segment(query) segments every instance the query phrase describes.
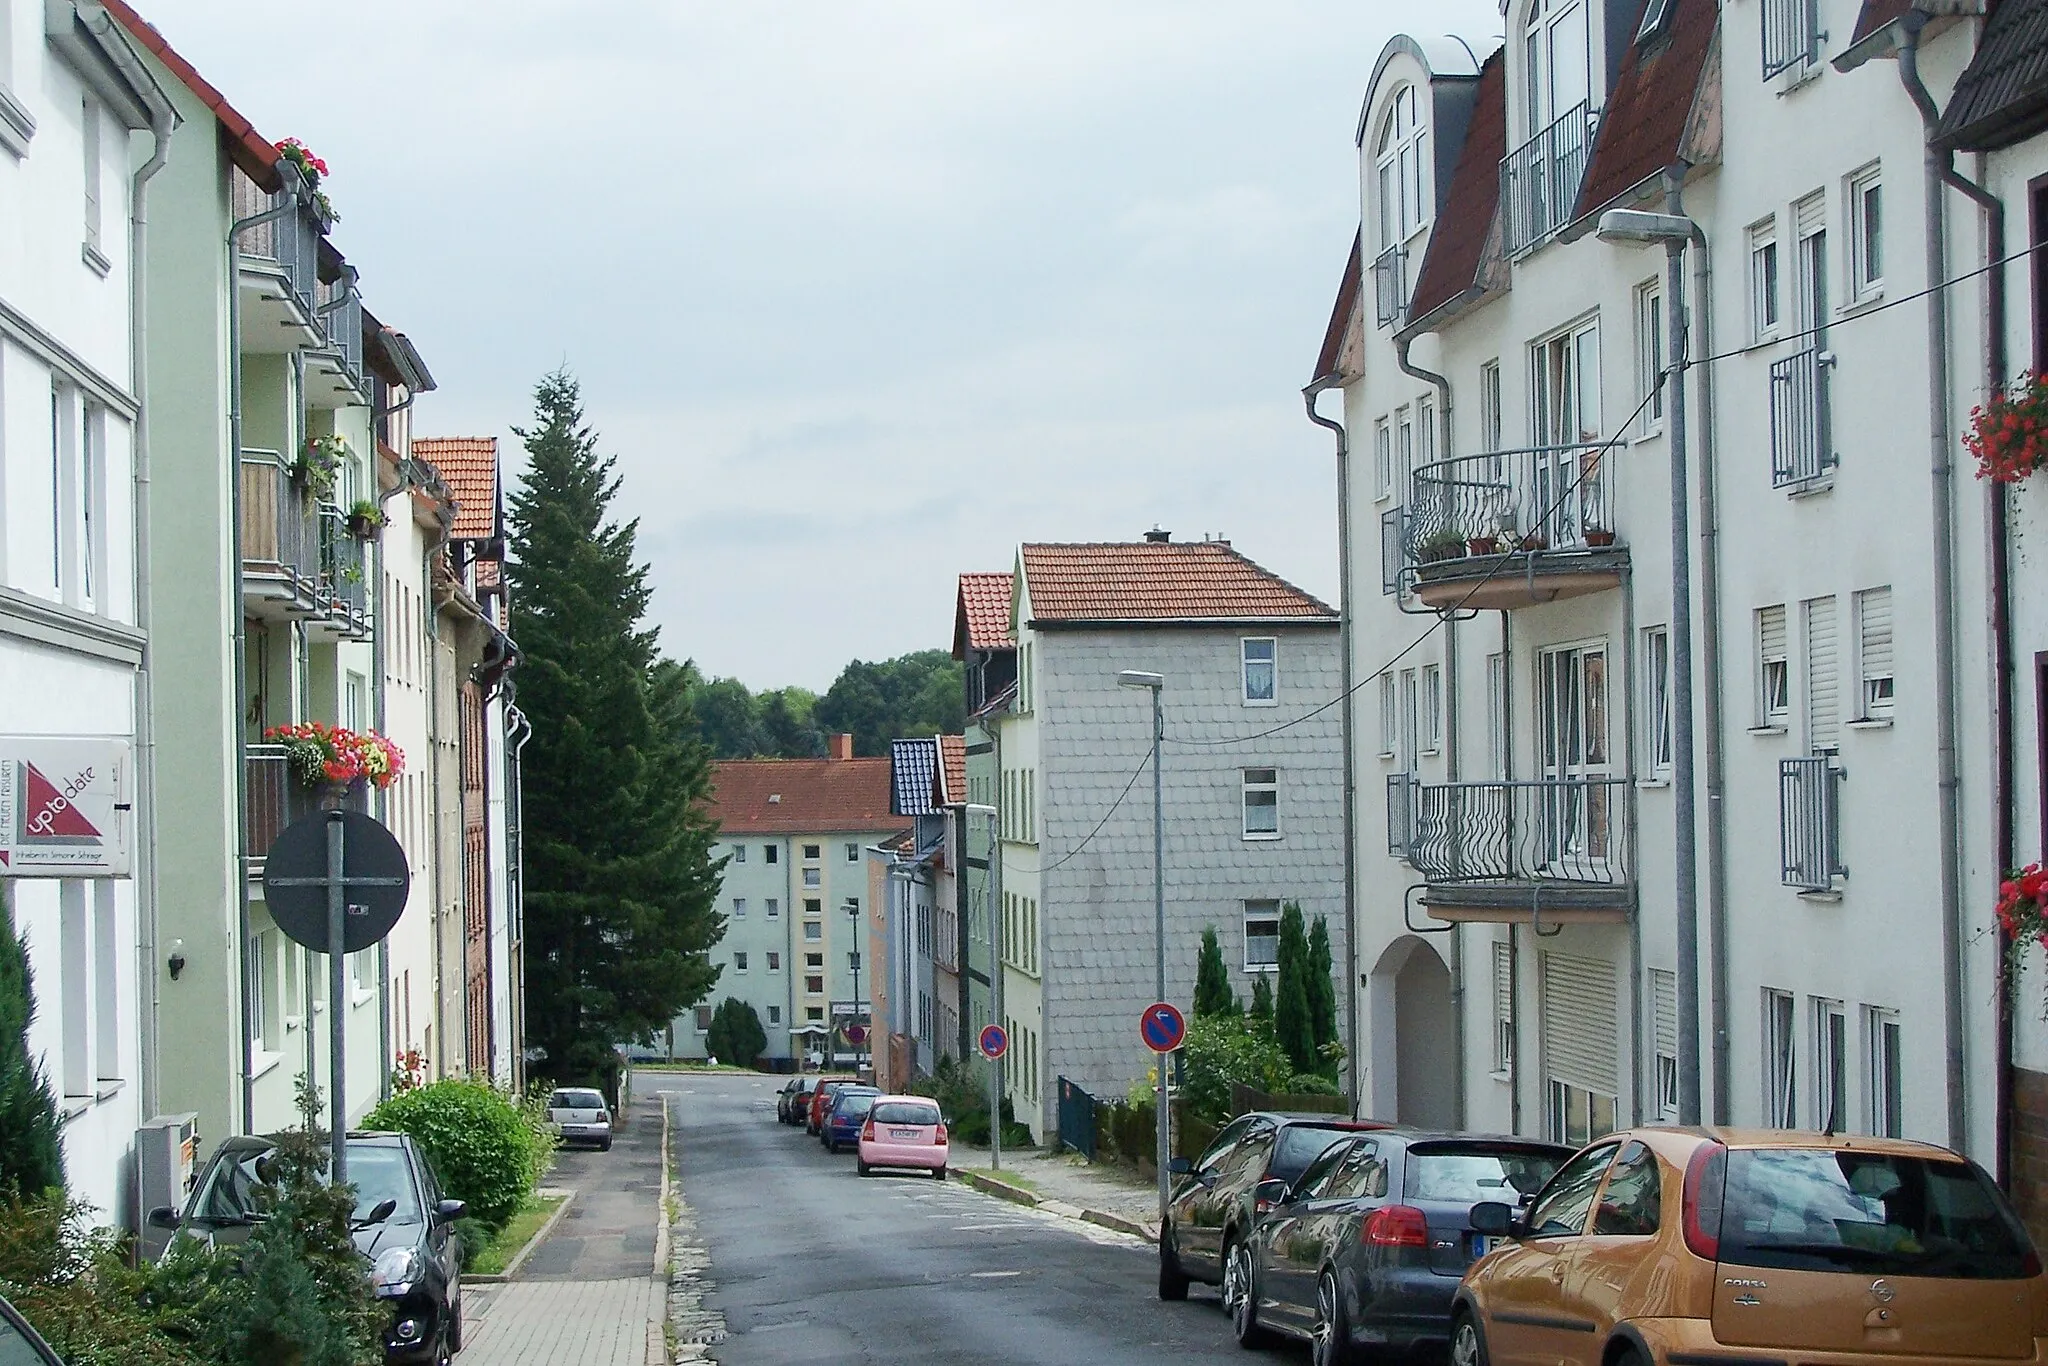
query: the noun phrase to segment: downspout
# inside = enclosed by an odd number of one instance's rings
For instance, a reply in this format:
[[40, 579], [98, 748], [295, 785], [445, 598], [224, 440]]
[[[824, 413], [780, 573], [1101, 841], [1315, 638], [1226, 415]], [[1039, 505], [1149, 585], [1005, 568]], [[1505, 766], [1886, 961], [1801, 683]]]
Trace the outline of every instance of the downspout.
[[507, 737], [508, 832], [506, 853], [510, 883], [507, 908], [509, 929], [518, 930], [508, 946], [508, 965], [513, 978], [508, 994], [512, 1019], [511, 1039], [514, 1089], [523, 1093], [526, 1085], [525, 1054], [524, 896], [523, 857], [523, 749], [534, 733], [529, 717], [514, 704], [511, 708]]
[[1307, 419], [1335, 434], [1339, 548], [1339, 594], [1342, 784], [1341, 788], [1343, 892], [1343, 907], [1347, 1054], [1346, 1075], [1355, 1115], [1361, 1096], [1359, 1065], [1356, 855], [1355, 684], [1350, 458], [1348, 432], [1342, 422], [1320, 416], [1315, 405], [1319, 394], [1340, 384], [1335, 373], [1318, 378], [1302, 391]]
[[1902, 17], [1898, 61], [1901, 80], [1922, 119], [1926, 137], [1924, 176], [1930, 422], [1929, 432], [1933, 544], [1936, 747], [1946, 1089], [1947, 1146], [1967, 1152], [1968, 1132], [1960, 880], [1958, 746], [1955, 686], [1954, 469], [1949, 425], [1950, 343], [1946, 294], [1947, 248], [1943, 190], [1956, 177], [1947, 157], [1933, 142], [1940, 114], [1919, 73], [1919, 39], [1928, 14], [1915, 8]]
[[247, 767], [248, 758], [247, 717], [249, 702], [246, 662], [246, 622], [240, 601], [243, 549], [241, 458], [243, 422], [239, 238], [246, 230], [282, 219], [299, 211], [297, 173], [281, 160], [277, 170], [288, 197], [286, 202], [231, 224], [227, 237], [228, 322], [230, 511], [231, 565], [235, 582], [231, 642], [236, 708], [232, 723], [235, 756], [236, 820], [235, 830], [238, 922], [236, 949], [240, 979], [239, 1008], [241, 1055], [241, 1133], [254, 1131], [254, 1060], [249, 1014], [252, 1001], [249, 947], [251, 920], [249, 881], [251, 861], [247, 845], [248, 814]]
[[422, 549], [421, 565], [424, 613], [427, 620], [430, 649], [428, 659], [428, 728], [429, 786], [433, 817], [431, 824], [432, 873], [430, 929], [432, 942], [432, 1017], [434, 1028], [434, 1062], [436, 1077], [450, 1076], [446, 1063], [447, 1043], [443, 1002], [444, 955], [443, 950], [444, 883], [443, 872], [445, 839], [442, 788], [440, 685], [441, 638], [440, 607], [434, 592], [432, 560], [436, 548], [429, 546]]
[[[1447, 775], [1452, 782], [1458, 779], [1458, 661], [1458, 623], [1454, 612], [1443, 616], [1445, 647], [1443, 698]], [[1451, 384], [1446, 376], [1417, 366], [1411, 358], [1412, 338], [1396, 334], [1396, 363], [1403, 373], [1431, 384], [1437, 390], [1441, 419], [1440, 460], [1454, 457], [1454, 410]], [[1466, 1074], [1467, 1047], [1466, 988], [1462, 925], [1452, 924], [1449, 935], [1454, 1054], [1461, 1077]], [[1465, 1127], [1468, 1091], [1462, 1084], [1455, 1089], [1454, 1127]], [[1401, 490], [1404, 503], [1409, 491]]]
[[[1701, 666], [1705, 683], [1702, 753], [1705, 776], [1708, 878], [1707, 896], [1712, 1119], [1717, 1126], [1732, 1123], [1732, 1074], [1729, 1002], [1725, 722], [1718, 522], [1717, 412], [1714, 400], [1715, 365], [1688, 366], [1697, 376], [1698, 418], [1692, 438], [1697, 467], [1700, 528]], [[1695, 225], [1693, 240], [1694, 298], [1688, 317], [1697, 319], [1700, 355], [1715, 355], [1712, 320], [1712, 263], [1704, 233]]]

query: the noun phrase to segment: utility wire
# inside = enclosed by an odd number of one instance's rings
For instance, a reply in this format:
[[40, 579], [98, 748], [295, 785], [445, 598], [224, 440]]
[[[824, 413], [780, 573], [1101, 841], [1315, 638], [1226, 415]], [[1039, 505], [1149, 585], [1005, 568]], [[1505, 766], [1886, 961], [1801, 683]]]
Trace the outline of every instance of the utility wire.
[[1041, 874], [1055, 870], [1081, 853], [1102, 830], [1127, 798], [1137, 780], [1151, 763], [1152, 752], [1149, 746], [1144, 757], [1132, 773], [1116, 799], [1091, 831], [1077, 844], [1059, 859], [1039, 869]]

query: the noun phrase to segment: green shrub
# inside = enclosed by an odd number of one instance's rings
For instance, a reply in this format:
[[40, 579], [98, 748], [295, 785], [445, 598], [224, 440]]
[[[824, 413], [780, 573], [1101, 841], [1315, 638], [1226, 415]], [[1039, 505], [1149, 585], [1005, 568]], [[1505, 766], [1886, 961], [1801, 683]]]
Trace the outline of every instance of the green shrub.
[[394, 1096], [377, 1107], [365, 1120], [366, 1128], [394, 1130], [410, 1134], [427, 1153], [450, 1197], [466, 1202], [469, 1215], [494, 1232], [508, 1222], [544, 1174], [551, 1147], [533, 1120], [532, 1099], [520, 1105], [485, 1081], [449, 1078]]
[[727, 1063], [741, 1067], [752, 1067], [767, 1050], [767, 1038], [759, 1017], [752, 1004], [728, 996], [716, 1009], [706, 1038], [709, 1054]]
[[128, 1269], [120, 1235], [91, 1225], [88, 1209], [53, 1194], [29, 1201], [0, 1204], [0, 1290], [68, 1363], [77, 1366], [206, 1366], [217, 1359], [199, 1349], [200, 1323], [160, 1309], [141, 1294], [141, 1278]]
[[1217, 1124], [1231, 1116], [1232, 1086], [1240, 1083], [1268, 1091], [1283, 1090], [1295, 1073], [1275, 1037], [1271, 1022], [1259, 1017], [1217, 1016], [1191, 1020], [1182, 1052], [1182, 1097], [1189, 1114]]
[[28, 1050], [27, 1034], [35, 1012], [33, 980], [25, 949], [14, 932], [4, 883], [0, 883], [0, 1193], [34, 1197], [64, 1185], [56, 1107], [48, 1082]]
[[1290, 1078], [1285, 1088], [1285, 1094], [1300, 1096], [1340, 1096], [1344, 1093], [1335, 1081], [1316, 1073], [1298, 1073]]

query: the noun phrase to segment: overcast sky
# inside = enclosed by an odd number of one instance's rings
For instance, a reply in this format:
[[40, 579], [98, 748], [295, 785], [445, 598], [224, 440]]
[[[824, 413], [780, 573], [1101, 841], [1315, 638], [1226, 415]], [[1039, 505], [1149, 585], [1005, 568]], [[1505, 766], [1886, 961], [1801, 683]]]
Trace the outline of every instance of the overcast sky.
[[267, 0], [256, 23], [245, 0], [135, 0], [150, 20], [271, 140], [297, 135], [330, 163], [338, 245], [361, 271], [368, 306], [417, 343], [441, 386], [417, 408], [420, 435], [498, 434], [512, 475], [534, 380], [564, 362], [580, 377], [591, 422], [618, 459], [668, 652], [756, 686], [826, 686], [845, 663], [949, 644], [957, 572], [1008, 569], [1019, 540], [1130, 539], [1157, 523], [1184, 539], [1221, 532], [1254, 559], [1334, 602], [1336, 581], [1332, 438], [1304, 421], [1301, 404], [1358, 213], [1354, 125], [1374, 60], [1394, 31], [1496, 33], [1497, 0], [1007, 0], [738, 0], [630, 5]]

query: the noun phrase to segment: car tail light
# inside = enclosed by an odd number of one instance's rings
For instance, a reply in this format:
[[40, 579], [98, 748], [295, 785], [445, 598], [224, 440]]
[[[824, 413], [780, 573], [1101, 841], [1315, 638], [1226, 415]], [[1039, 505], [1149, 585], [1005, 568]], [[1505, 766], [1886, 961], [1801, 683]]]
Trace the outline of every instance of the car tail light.
[[869, 1120], [863, 1126], [861, 1135], [862, 1141], [871, 1142], [875, 1141], [875, 1130], [873, 1121]]
[[948, 1131], [946, 1125], [941, 1123], [935, 1127], [934, 1144], [944, 1144], [948, 1142]]
[[1377, 1247], [1427, 1247], [1429, 1242], [1427, 1218], [1421, 1209], [1399, 1205], [1382, 1207], [1373, 1212], [1362, 1224], [1360, 1238], [1361, 1245]]
[[1689, 1159], [1683, 1184], [1682, 1223], [1685, 1245], [1695, 1255], [1707, 1261], [1718, 1261], [1720, 1228], [1723, 1210], [1727, 1149], [1719, 1143], [1709, 1141], [1697, 1148]]

